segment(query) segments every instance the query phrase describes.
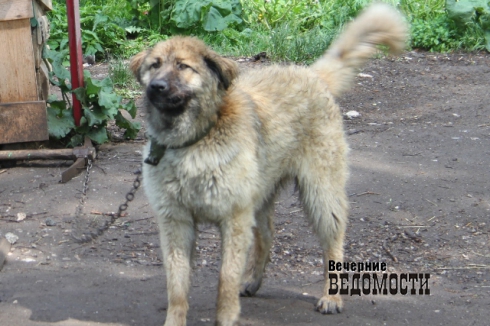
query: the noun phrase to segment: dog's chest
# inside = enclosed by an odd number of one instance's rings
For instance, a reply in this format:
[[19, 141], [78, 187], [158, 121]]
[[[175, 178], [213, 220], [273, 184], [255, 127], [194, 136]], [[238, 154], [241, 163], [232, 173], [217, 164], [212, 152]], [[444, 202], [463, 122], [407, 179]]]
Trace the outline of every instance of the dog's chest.
[[154, 208], [166, 207], [170, 209], [176, 207], [191, 214], [196, 219], [203, 221], [217, 222], [223, 218], [228, 217], [236, 207], [245, 207], [252, 204], [258, 186], [255, 182], [257, 174], [255, 161], [246, 153], [242, 152], [227, 155], [212, 153], [188, 153], [176, 151], [168, 151], [157, 166], [145, 166], [144, 169], [146, 190], [151, 203]]

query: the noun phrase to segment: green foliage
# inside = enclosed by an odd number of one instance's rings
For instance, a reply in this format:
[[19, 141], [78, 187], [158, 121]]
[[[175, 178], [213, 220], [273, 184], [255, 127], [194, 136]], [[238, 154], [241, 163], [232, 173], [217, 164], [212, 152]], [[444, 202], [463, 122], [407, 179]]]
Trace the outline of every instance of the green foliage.
[[177, 28], [183, 29], [187, 29], [195, 27], [209, 32], [214, 31], [221, 31], [230, 26], [242, 24], [242, 20], [240, 17], [242, 8], [239, 0], [199, 0], [195, 1], [185, 0], [177, 0], [171, 14], [171, 20]]
[[[346, 23], [358, 14], [372, 0], [183, 0], [134, 0], [126, 1], [106, 0], [81, 0], [80, 7], [84, 54], [96, 54], [98, 58], [117, 57], [127, 58], [160, 41], [177, 34], [195, 35], [210, 43], [212, 47], [226, 55], [253, 55], [265, 51], [272, 60], [291, 60], [299, 62], [310, 62], [319, 55]], [[411, 46], [432, 51], [449, 51], [461, 49], [471, 50], [490, 49], [490, 31], [489, 5], [487, 0], [384, 0], [404, 12], [411, 27]], [[65, 1], [55, 0], [51, 20], [51, 39], [49, 43], [52, 49], [62, 50], [67, 48]], [[463, 14], [460, 8], [454, 15], [452, 7], [465, 8]], [[117, 92], [124, 92], [122, 85]]]
[[299, 26], [292, 24], [293, 25], [282, 24], [273, 29], [271, 34], [269, 47], [266, 52], [271, 53], [271, 58], [273, 61], [284, 60], [294, 62], [311, 63], [323, 53], [332, 40], [335, 34], [334, 32], [318, 27], [302, 32], [301, 31]]
[[446, 15], [441, 14], [430, 20], [415, 18], [412, 22], [411, 26], [412, 38], [412, 46], [416, 48], [420, 48], [438, 52], [446, 52], [458, 46], [455, 39], [455, 32], [451, 25], [451, 22]]
[[[484, 41], [482, 27], [473, 22], [468, 23], [463, 26], [458, 26], [449, 16], [446, 10], [446, 0], [402, 0], [400, 3], [400, 8], [406, 15], [411, 26], [412, 47], [425, 49], [432, 51], [446, 52], [456, 50], [480, 50], [484, 48]], [[463, 3], [464, 0], [458, 1]]]
[[[117, 126], [126, 130], [123, 137], [134, 138], [140, 128], [139, 123], [130, 121], [120, 111], [125, 110], [134, 118], [136, 114], [136, 107], [133, 101], [124, 102], [122, 97], [113, 92], [113, 83], [109, 77], [102, 80], [92, 79], [89, 71], [84, 72], [84, 86], [73, 90], [69, 82], [70, 74], [62, 65], [66, 53], [48, 50], [43, 54], [52, 64], [53, 70], [50, 74], [50, 82], [60, 88], [63, 98], [59, 101], [56, 96], [50, 96], [47, 102], [48, 126], [50, 136], [64, 143], [68, 146], [76, 146], [82, 143], [85, 135], [100, 144], [108, 141], [107, 123], [111, 120], [115, 120]], [[79, 127], [75, 126], [72, 107], [69, 100], [69, 93], [74, 93], [82, 105], [83, 113]]]
[[136, 21], [138, 26], [148, 28], [153, 31], [164, 33], [181, 34], [187, 34], [203, 32], [213, 32], [220, 31], [230, 27], [239, 27], [242, 23], [241, 15], [242, 11], [242, 6], [239, 0], [174, 0], [170, 1], [158, 0], [141, 1], [131, 0], [132, 13], [137, 17]]
[[139, 90], [140, 88], [135, 79], [129, 68], [127, 60], [120, 59], [116, 59], [109, 62], [109, 75], [113, 82], [115, 88], [115, 92], [125, 98], [129, 98], [133, 99], [138, 96], [141, 96], [142, 92]]
[[252, 25], [257, 22], [267, 27], [267, 29], [274, 29], [286, 23], [295, 23], [301, 30], [310, 29], [319, 26], [337, 29], [352, 17], [356, 15], [369, 1], [365, 0], [327, 1], [307, 0], [272, 0], [268, 1], [258, 0], [251, 0], [249, 1], [243, 1], [245, 11], [247, 16], [246, 21]]
[[[105, 51], [111, 51], [119, 54], [121, 45], [123, 45], [126, 38], [126, 32], [125, 27], [129, 28], [129, 22], [127, 18], [119, 14], [124, 11], [117, 10], [119, 5], [112, 1], [112, 7], [110, 4], [98, 5], [91, 3], [91, 1], [85, 1], [84, 5], [80, 6], [80, 21], [83, 53], [86, 55], [95, 55], [99, 58], [105, 57]], [[68, 34], [66, 5], [54, 1], [53, 10], [49, 14], [51, 29], [50, 36], [48, 44], [52, 50], [62, 51], [68, 48]]]
[[449, 18], [453, 20], [459, 29], [466, 30], [470, 26], [475, 27], [475, 25], [479, 26], [484, 31], [485, 45], [487, 51], [490, 51], [490, 2], [487, 0], [462, 0], [458, 1], [454, 0], [446, 0], [447, 13]]

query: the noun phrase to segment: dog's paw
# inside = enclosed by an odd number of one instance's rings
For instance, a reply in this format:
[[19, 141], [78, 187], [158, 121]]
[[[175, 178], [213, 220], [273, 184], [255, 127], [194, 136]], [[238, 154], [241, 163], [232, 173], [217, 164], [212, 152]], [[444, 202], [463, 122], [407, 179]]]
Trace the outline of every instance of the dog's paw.
[[262, 277], [259, 278], [254, 280], [252, 280], [248, 281], [243, 284], [242, 285], [240, 289], [240, 296], [245, 297], [247, 297], [254, 296], [261, 286], [262, 281]]
[[339, 296], [323, 296], [318, 302], [315, 309], [323, 314], [334, 314], [342, 312], [343, 308], [343, 302], [341, 297]]

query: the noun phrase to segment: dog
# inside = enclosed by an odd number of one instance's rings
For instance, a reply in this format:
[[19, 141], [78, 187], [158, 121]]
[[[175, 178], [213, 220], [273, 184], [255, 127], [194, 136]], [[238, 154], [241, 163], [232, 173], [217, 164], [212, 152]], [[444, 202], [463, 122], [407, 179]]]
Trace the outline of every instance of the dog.
[[[348, 147], [344, 135], [342, 114], [334, 99], [349, 87], [361, 66], [377, 51], [377, 45], [386, 45], [395, 53], [403, 50], [407, 36], [407, 27], [402, 16], [388, 5], [378, 4], [370, 7], [348, 26], [322, 57], [308, 67], [276, 65], [239, 74], [238, 65], [232, 60], [220, 56], [196, 38], [176, 36], [138, 54], [131, 59], [130, 68], [139, 82], [145, 89], [144, 104], [150, 141], [144, 151], [143, 181], [146, 193], [158, 221], [163, 258], [167, 278], [168, 306], [165, 326], [186, 325], [192, 256], [198, 223], [213, 223], [219, 226], [222, 240], [222, 263], [219, 276], [216, 325], [230, 326], [239, 324], [240, 308], [239, 295], [253, 295], [260, 287], [273, 239], [274, 203], [283, 184], [295, 179], [305, 212], [317, 235], [324, 253], [324, 266], [330, 260], [343, 262], [343, 242], [347, 223], [348, 205], [345, 189], [348, 173], [347, 159]], [[315, 308], [325, 314], [341, 312], [343, 305], [340, 295], [330, 295], [327, 283]], [[325, 266], [325, 277], [328, 281], [328, 270]]]

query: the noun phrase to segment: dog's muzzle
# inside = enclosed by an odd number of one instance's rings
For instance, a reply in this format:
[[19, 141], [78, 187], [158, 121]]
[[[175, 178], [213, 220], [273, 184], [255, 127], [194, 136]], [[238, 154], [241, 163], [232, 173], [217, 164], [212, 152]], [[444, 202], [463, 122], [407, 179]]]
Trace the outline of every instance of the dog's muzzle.
[[168, 81], [164, 79], [157, 79], [151, 81], [146, 90], [147, 96], [150, 102], [161, 112], [167, 114], [174, 115], [178, 115], [182, 113], [185, 109], [187, 103], [190, 98], [190, 92], [183, 91], [180, 86], [173, 85]]

